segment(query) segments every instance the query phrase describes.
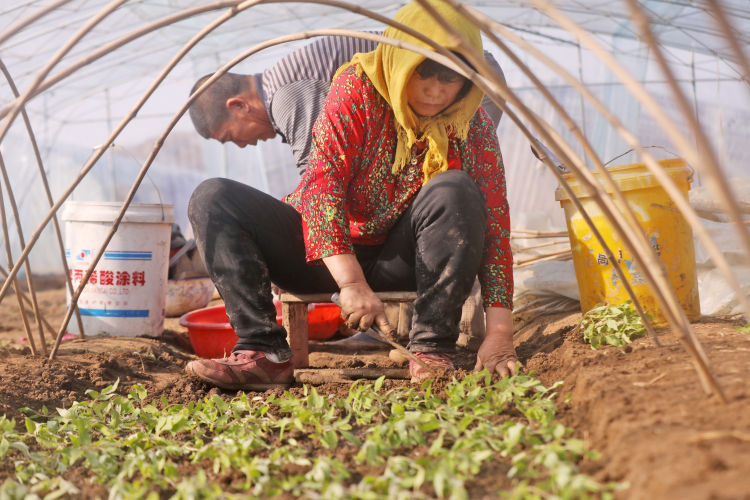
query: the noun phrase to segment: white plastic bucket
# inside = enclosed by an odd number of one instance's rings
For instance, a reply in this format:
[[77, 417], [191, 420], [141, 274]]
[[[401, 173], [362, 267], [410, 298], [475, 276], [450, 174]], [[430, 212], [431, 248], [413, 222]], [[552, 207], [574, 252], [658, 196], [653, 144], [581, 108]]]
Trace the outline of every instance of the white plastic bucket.
[[[170, 245], [171, 225], [175, 219], [172, 205], [131, 203], [122, 220], [78, 300], [84, 331], [87, 336], [109, 335], [114, 336], [160, 336], [163, 330]], [[66, 257], [74, 287], [78, 286], [121, 209], [122, 202], [87, 202], [69, 201], [63, 206], [61, 218], [64, 222]], [[73, 318], [67, 328], [72, 333], [78, 333], [78, 324]]]

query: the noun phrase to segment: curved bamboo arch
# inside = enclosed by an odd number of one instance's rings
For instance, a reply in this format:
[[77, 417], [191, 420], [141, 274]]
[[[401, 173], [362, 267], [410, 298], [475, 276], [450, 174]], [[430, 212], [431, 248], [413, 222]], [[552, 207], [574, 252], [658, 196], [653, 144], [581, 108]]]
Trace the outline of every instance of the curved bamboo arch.
[[0, 44], [34, 22], [52, 12], [58, 8], [72, 1], [73, 0], [57, 0], [47, 5], [42, 7], [28, 16], [19, 20], [19, 21], [5, 29], [4, 31], [0, 32]]
[[[283, 3], [288, 0], [246, 0], [233, 8], [203, 29], [186, 44], [162, 71], [132, 110], [121, 122], [84, 166], [79, 174], [48, 212], [33, 234], [0, 290], [1, 301], [8, 289], [42, 232], [70, 194], [101, 157], [104, 152], [163, 81], [166, 76], [196, 43], [221, 24], [241, 11], [260, 3]], [[38, 84], [63, 55], [99, 21], [109, 13], [120, 0], [116, 0], [106, 13], [101, 12], [74, 35], [45, 67], [23, 96], [15, 100], [12, 106], [10, 116], [6, 118], [6, 131], [17, 115], [20, 108], [29, 100]], [[108, 235], [71, 299], [71, 304], [76, 304], [85, 284], [117, 228], [135, 193], [166, 136], [165, 133], [157, 142], [151, 155], [139, 173]], [[304, 32], [297, 36], [281, 37], [272, 43], [260, 44], [232, 62], [232, 66], [252, 54], [268, 46], [289, 41], [331, 34], [347, 35], [368, 38], [378, 41], [385, 41], [390, 39], [376, 35], [345, 30], [323, 30], [318, 32]], [[360, 7], [335, 0], [310, 1], [310, 3], [321, 3], [343, 7], [395, 26], [433, 45], [435, 49], [457, 60], [450, 52], [436, 45], [419, 33], [388, 18]], [[53, 359], [70, 318], [71, 310], [69, 310], [57, 335], [49, 358]], [[167, 129], [167, 135], [185, 111], [185, 109]], [[412, 50], [427, 52], [415, 46], [411, 46]], [[442, 62], [451, 63], [443, 56]]]
[[[37, 141], [26, 110], [22, 106], [21, 114], [37, 165], [47, 201], [52, 207], [53, 200]], [[52, 220], [57, 243], [60, 251], [61, 262], [66, 278], [65, 282], [69, 294], [73, 293], [72, 283], [65, 253], [61, 229], [56, 216]], [[30, 301], [38, 322], [44, 322], [38, 306], [30, 268], [27, 266], [27, 280], [30, 296]], [[14, 96], [18, 97], [19, 93], [13, 79], [4, 63], [0, 58], [0, 70], [3, 74]], [[16, 224], [19, 234], [19, 242], [21, 246], [25, 246], [20, 219], [18, 215], [18, 210], [15, 204], [15, 200], [11, 199]], [[84, 338], [84, 326], [77, 305], [73, 305], [81, 338]], [[3, 177], [6, 185], [10, 185], [8, 176], [3, 164]], [[40, 338], [44, 342], [43, 330], [40, 324]], [[8, 261], [13, 261], [11, 256]], [[51, 329], [47, 323], [47, 328]]]
[[[189, 41], [167, 65], [138, 102], [83, 167], [79, 174], [50, 209], [37, 228], [16, 263], [9, 272], [9, 276], [0, 290], [0, 301], [4, 297], [22, 262], [26, 261], [30, 252], [47, 224], [68, 197], [101, 157], [103, 153], [134, 117], [167, 75], [195, 44], [220, 25], [244, 10], [260, 3], [284, 3], [289, 0], [247, 0], [238, 4], [204, 28]], [[187, 108], [185, 107], [166, 129], [166, 133], [156, 141], [154, 149], [139, 173], [113, 225], [109, 235], [105, 239], [71, 299], [71, 303], [75, 304], [102, 254], [119, 224], [146, 172], [158, 152], [166, 137]], [[358, 6], [335, 0], [308, 0], [312, 3], [320, 3], [342, 7], [397, 27], [430, 44], [439, 52], [446, 54], [441, 57], [433, 55], [421, 48], [406, 44], [411, 49], [450, 65], [451, 60], [461, 62], [458, 58], [423, 35], [382, 15], [368, 11]], [[231, 67], [258, 51], [270, 46], [290, 41], [325, 35], [345, 35], [398, 44], [401, 42], [377, 35], [346, 30], [317, 30], [283, 37], [255, 46], [227, 64]], [[54, 357], [70, 318], [71, 311], [68, 311], [59, 330], [50, 357]], [[34, 91], [30, 88], [25, 95], [15, 100], [12, 106], [14, 112], [30, 98]], [[214, 75], [201, 90], [207, 88], [219, 75]], [[10, 124], [15, 117], [12, 113], [7, 119]], [[472, 70], [468, 76], [476, 75]], [[55, 64], [49, 63], [47, 69]], [[78, 40], [83, 35], [76, 35]]]
[[[49, 89], [78, 70], [115, 51], [127, 44], [144, 36], [164, 27], [170, 26], [186, 19], [215, 10], [238, 5], [242, 0], [229, 0], [212, 3], [178, 12], [154, 21], [111, 42], [100, 47], [64, 69], [47, 78], [39, 84], [28, 98], [32, 98]], [[15, 100], [0, 109], [0, 118], [4, 118], [16, 104]], [[0, 44], [3, 40], [0, 36]]]
[[[621, 203], [624, 198], [581, 130], [535, 75], [513, 54], [500, 37], [510, 40], [558, 73], [594, 107], [641, 157], [687, 219], [734, 290], [746, 316], [750, 321], [750, 302], [742, 293], [725, 259], [686, 200], [681, 197], [674, 183], [637, 139], [586, 87], [539, 51], [499, 23], [454, 0], [446, 0], [467, 14], [534, 84], [551, 104], [602, 176], [600, 181], [592, 175], [585, 163], [548, 123], [536, 116], [478, 56], [471, 61], [477, 72], [440, 47], [432, 46], [438, 52], [425, 55], [464, 73], [493, 98], [533, 145], [540, 138], [565, 163], [606, 215], [629, 247], [655, 292], [656, 298], [670, 325], [683, 334], [683, 343], [694, 359], [705, 388], [724, 398], [710, 368], [709, 362], [678, 302], [660, 262], [643, 235], [632, 211], [620, 209], [607, 193], [607, 187]], [[6, 294], [40, 235], [75, 188], [96, 164], [106, 149], [126, 127], [178, 62], [208, 34], [229, 19], [258, 4], [286, 3], [290, 0], [224, 0], [176, 12], [145, 25], [93, 51], [69, 66], [49, 76], [56, 65], [89, 31], [126, 0], [113, 0], [86, 23], [64, 44], [38, 73], [24, 92], [0, 110], [0, 144], [27, 102], [92, 62], [147, 34], [196, 15], [226, 8], [226, 12], [202, 28], [174, 56], [102, 145], [85, 164], [79, 174], [54, 204], [49, 195], [50, 208], [8, 273], [0, 291], [0, 300]], [[699, 141], [699, 148], [693, 147], [659, 105], [637, 81], [581, 27], [569, 19], [547, 0], [530, 0], [534, 7], [575, 36], [614, 73], [653, 116], [686, 160], [701, 171], [714, 195], [720, 199], [735, 224], [750, 263], [750, 231], [743, 224], [739, 210], [710, 143], [692, 114], [649, 27], [649, 20], [635, 0], [623, 0], [665, 74], [679, 107]], [[209, 79], [182, 107], [164, 129], [133, 183], [108, 238], [102, 244], [92, 265], [72, 296], [72, 303], [76, 302], [88, 277], [102, 254], [166, 138], [192, 102], [213, 80]], [[268, 40], [245, 51], [227, 63], [214, 75], [214, 79], [252, 54], [276, 44], [323, 35], [347, 35], [398, 45], [419, 52], [424, 50], [374, 34], [331, 29], [305, 31]], [[718, 0], [707, 1], [740, 66], [747, 76], [750, 66]], [[55, 0], [0, 33], [1, 43], [70, 0]], [[306, 3], [334, 6], [398, 27], [398, 23], [352, 3], [336, 0], [301, 0]], [[607, 253], [612, 253], [560, 173], [547, 157], [542, 161], [553, 171], [562, 187], [584, 216]], [[57, 334], [50, 358], [54, 356], [74, 309], [70, 309]], [[627, 283], [622, 271], [615, 266], [623, 283]], [[416, 0], [429, 10], [430, 6], [423, 0]], [[433, 11], [436, 22], [445, 22]], [[524, 120], [532, 126], [533, 133], [524, 125]], [[4, 180], [9, 191], [10, 185], [5, 173]], [[34, 135], [28, 126], [31, 141]]]

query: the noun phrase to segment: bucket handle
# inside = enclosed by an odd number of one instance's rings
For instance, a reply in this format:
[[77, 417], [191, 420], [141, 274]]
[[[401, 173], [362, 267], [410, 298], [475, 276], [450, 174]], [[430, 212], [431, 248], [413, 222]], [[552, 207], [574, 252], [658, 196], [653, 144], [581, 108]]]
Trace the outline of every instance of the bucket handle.
[[[166, 220], [166, 214], [164, 208], [164, 204], [160, 190], [157, 185], [147, 172], [146, 172], [145, 176], [151, 184], [155, 190], [157, 194], [158, 199], [162, 214], [162, 222]], [[129, 149], [119, 144], [113, 143], [109, 146], [113, 152], [116, 148], [127, 154], [137, 165], [141, 165], [139, 161]], [[93, 148], [96, 149], [101, 148], [98, 146]], [[117, 188], [115, 185], [115, 189]]]
[[689, 169], [690, 173], [686, 180], [687, 183], [692, 184], [695, 174], [695, 168], [690, 165], [686, 163], [685, 166]]
[[[676, 158], [680, 156], [661, 145], [651, 145], [649, 146], [643, 146], [642, 149], [655, 148], [661, 149], [671, 154]], [[689, 169], [690, 173], [685, 182], [692, 183], [695, 175], [695, 168], [690, 165], [686, 163], [685, 166]], [[605, 167], [609, 164], [634, 150], [631, 148], [626, 151], [614, 157], [602, 165]]]
[[[630, 148], [618, 155], [617, 155], [606, 162], [602, 165], [605, 167], [614, 161], [634, 151], [634, 148]], [[668, 153], [672, 154], [675, 158], [680, 156], [674, 153], [663, 146], [659, 145], [651, 145], [649, 146], [642, 146], [641, 149], [647, 149], [654, 148], [661, 149]]]

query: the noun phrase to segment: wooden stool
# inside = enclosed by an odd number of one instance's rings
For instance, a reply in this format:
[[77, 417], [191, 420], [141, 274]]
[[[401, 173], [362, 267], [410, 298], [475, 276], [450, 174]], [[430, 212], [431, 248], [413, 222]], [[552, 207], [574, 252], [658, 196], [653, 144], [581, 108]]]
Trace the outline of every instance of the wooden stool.
[[[311, 303], [324, 303], [331, 302], [331, 294], [322, 293], [310, 294], [299, 294], [283, 293], [280, 298], [282, 305], [282, 323], [288, 334], [287, 339], [292, 351], [294, 368], [304, 368], [309, 366], [308, 347], [308, 340], [307, 305]], [[397, 319], [394, 323], [389, 316], [389, 321], [395, 326], [398, 336], [408, 335], [411, 320], [410, 305], [416, 298], [416, 292], [377, 292], [376, 294], [388, 310], [390, 306], [398, 306]]]

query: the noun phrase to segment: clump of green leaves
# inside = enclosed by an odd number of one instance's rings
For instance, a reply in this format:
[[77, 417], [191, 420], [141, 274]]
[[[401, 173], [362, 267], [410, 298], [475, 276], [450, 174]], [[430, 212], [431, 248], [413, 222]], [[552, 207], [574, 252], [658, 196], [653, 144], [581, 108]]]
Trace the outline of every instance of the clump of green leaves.
[[[485, 492], [490, 496], [504, 495], [510, 498], [608, 498], [616, 486], [603, 485], [578, 470], [580, 459], [597, 457], [563, 425], [555, 422], [554, 387], [547, 388], [531, 375], [519, 375], [494, 382], [486, 370], [449, 383], [438, 396], [428, 380], [421, 387], [403, 386], [385, 390], [383, 377], [372, 383], [355, 382], [345, 398], [318, 393], [314, 387], [305, 386], [299, 396], [288, 391], [279, 396], [241, 395], [227, 402], [216, 394], [185, 405], [171, 405], [163, 398], [161, 408], [147, 403], [145, 387], [135, 385], [126, 396], [117, 394], [117, 384], [100, 391], [87, 391], [90, 401], [76, 402], [69, 408], [50, 412], [32, 412], [21, 424], [0, 416], [0, 459], [13, 465], [15, 473], [0, 485], [0, 499], [77, 497], [79, 490], [65, 475], [73, 468], [106, 488], [110, 499], [297, 497], [303, 498], [406, 499], [439, 498], [468, 499], [471, 481], [489, 461], [505, 461], [512, 487], [504, 492]], [[353, 475], [352, 466], [362, 468]]]
[[616, 306], [610, 305], [599, 305], [588, 311], [581, 320], [580, 327], [585, 341], [589, 343], [593, 349], [605, 345], [620, 346], [628, 344], [635, 338], [647, 335], [642, 321], [632, 305], [631, 301], [626, 301]]
[[748, 323], [743, 326], [739, 326], [735, 327], [737, 330], [741, 332], [750, 334], [750, 323]]

